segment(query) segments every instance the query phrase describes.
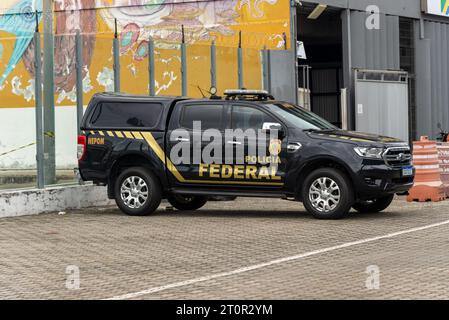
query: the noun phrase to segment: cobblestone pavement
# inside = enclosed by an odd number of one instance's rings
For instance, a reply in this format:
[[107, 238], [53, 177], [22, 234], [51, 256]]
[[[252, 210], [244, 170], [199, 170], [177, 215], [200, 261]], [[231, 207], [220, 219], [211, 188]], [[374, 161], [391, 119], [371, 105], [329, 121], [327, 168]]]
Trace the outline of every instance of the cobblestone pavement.
[[[351, 214], [347, 219], [336, 221], [318, 221], [306, 214], [304, 209], [299, 203], [268, 199], [242, 199], [232, 202], [210, 202], [201, 210], [194, 212], [168, 211], [162, 206], [155, 215], [147, 217], [129, 217], [112, 208], [68, 212], [64, 215], [52, 214], [0, 219], [0, 299], [94, 299], [113, 298], [164, 299], [336, 299], [340, 298], [407, 299], [411, 298], [434, 299], [449, 299], [449, 201], [440, 203], [410, 204], [398, 199], [384, 214]], [[80, 273], [80, 290], [66, 289], [67, 266], [78, 266]], [[379, 290], [367, 289], [368, 269], [371, 265], [379, 268]]]

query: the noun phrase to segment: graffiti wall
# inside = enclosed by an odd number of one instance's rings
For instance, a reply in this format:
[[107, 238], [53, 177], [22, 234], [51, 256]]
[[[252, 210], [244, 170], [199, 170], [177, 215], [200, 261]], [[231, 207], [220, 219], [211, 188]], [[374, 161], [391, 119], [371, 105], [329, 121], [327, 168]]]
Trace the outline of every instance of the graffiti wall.
[[[86, 104], [94, 93], [113, 90], [113, 68], [112, 41], [117, 20], [117, 31], [120, 42], [121, 82], [121, 91], [138, 94], [149, 94], [148, 42], [151, 38], [155, 43], [155, 62], [156, 92], [160, 95], [181, 95], [181, 72], [180, 45], [183, 25], [187, 49], [187, 60], [188, 96], [201, 97], [201, 91], [210, 89], [210, 44], [215, 41], [217, 48], [217, 85], [219, 93], [229, 88], [236, 88], [238, 83], [237, 58], [238, 34], [242, 32], [242, 46], [244, 50], [244, 87], [257, 89], [262, 87], [262, 76], [260, 50], [265, 47], [272, 49], [284, 49], [284, 33], [290, 40], [289, 0], [226, 0], [208, 1], [178, 0], [54, 0], [55, 12], [55, 56], [56, 146], [57, 168], [72, 168], [76, 166], [76, 139], [75, 36], [76, 30], [81, 30], [83, 39], [83, 82], [84, 100]], [[0, 155], [0, 168], [35, 168], [35, 146], [20, 149], [35, 142], [34, 99], [34, 50], [33, 35], [36, 23], [36, 13], [42, 31], [42, 0], [0, 0]]]
[[[289, 0], [234, 0], [212, 1], [165, 0], [55, 0], [55, 97], [58, 105], [72, 105], [75, 101], [75, 44], [74, 33], [80, 28], [83, 34], [84, 80], [84, 90], [86, 100], [95, 92], [112, 90], [113, 81], [112, 60], [112, 40], [116, 20], [121, 48], [121, 60], [122, 92], [148, 93], [148, 42], [151, 37], [156, 43], [156, 89], [158, 94], [171, 95], [180, 93], [181, 86], [179, 48], [182, 36], [181, 25], [185, 30], [185, 39], [188, 45], [188, 66], [189, 95], [199, 96], [198, 86], [208, 89], [210, 85], [208, 68], [204, 68], [209, 62], [209, 46], [213, 39], [217, 45], [219, 90], [236, 86], [237, 73], [229, 72], [237, 67], [235, 47], [238, 43], [238, 32], [242, 31], [242, 44], [245, 49], [245, 86], [260, 88], [260, 63], [259, 50], [266, 46], [270, 48], [283, 48], [283, 33], [289, 34]], [[36, 19], [34, 10], [42, 11], [42, 0], [2, 0], [0, 20], [0, 108], [30, 107], [34, 105], [34, 46], [32, 40]], [[38, 20], [42, 21], [42, 14], [38, 14]]]

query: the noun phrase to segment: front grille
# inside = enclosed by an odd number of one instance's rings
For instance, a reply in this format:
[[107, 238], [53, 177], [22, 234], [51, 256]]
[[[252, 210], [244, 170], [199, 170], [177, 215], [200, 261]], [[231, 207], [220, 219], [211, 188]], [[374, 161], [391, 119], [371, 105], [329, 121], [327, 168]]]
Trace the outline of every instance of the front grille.
[[404, 166], [411, 165], [412, 155], [409, 147], [392, 147], [394, 148], [390, 148], [385, 152], [383, 157], [387, 165], [393, 167], [400, 167]]

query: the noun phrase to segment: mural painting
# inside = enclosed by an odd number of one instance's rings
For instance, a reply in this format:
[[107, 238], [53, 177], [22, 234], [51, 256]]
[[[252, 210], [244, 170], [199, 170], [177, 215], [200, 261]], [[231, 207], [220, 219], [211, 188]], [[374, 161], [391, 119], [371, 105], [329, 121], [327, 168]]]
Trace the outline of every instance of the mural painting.
[[[158, 94], [171, 95], [180, 95], [181, 87], [179, 45], [182, 39], [181, 26], [184, 26], [186, 40], [188, 47], [188, 65], [189, 95], [200, 96], [198, 88], [209, 89], [210, 74], [207, 66], [210, 62], [209, 53], [212, 40], [217, 44], [219, 91], [236, 86], [237, 78], [236, 63], [236, 49], [238, 42], [238, 32], [242, 31], [245, 54], [245, 86], [257, 88], [261, 87], [260, 50], [265, 46], [274, 49], [283, 49], [283, 33], [289, 35], [289, 0], [228, 0], [208, 1], [176, 0], [55, 0], [55, 98], [58, 106], [74, 105], [76, 100], [75, 81], [75, 32], [80, 29], [83, 37], [83, 88], [86, 100], [96, 92], [113, 90], [112, 41], [116, 21], [120, 42], [122, 91], [143, 94], [148, 93], [148, 40], [153, 39], [156, 46], [156, 88]], [[0, 108], [15, 108], [32, 107], [34, 103], [34, 45], [32, 41], [36, 18], [35, 11], [42, 12], [42, 0], [3, 0], [0, 6]], [[42, 27], [42, 13], [38, 13], [38, 19]]]

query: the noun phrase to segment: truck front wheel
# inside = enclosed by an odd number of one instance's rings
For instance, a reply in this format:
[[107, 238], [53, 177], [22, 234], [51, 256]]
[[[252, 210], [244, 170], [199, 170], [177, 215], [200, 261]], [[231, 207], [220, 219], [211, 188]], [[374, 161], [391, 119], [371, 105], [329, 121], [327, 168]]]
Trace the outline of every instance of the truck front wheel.
[[132, 168], [125, 169], [118, 177], [115, 184], [115, 199], [118, 206], [124, 213], [133, 216], [144, 216], [152, 214], [158, 207], [161, 201], [162, 196], [160, 183], [151, 171], [142, 167], [130, 167]]
[[374, 200], [362, 201], [358, 202], [353, 205], [353, 208], [357, 211], [361, 213], [377, 213], [382, 211], [388, 208], [391, 204], [394, 198], [394, 195], [389, 195], [384, 197], [373, 199]]
[[340, 170], [332, 168], [321, 168], [310, 173], [305, 180], [302, 189], [302, 197], [305, 208], [317, 219], [339, 219], [344, 217], [349, 211], [354, 201], [352, 186], [345, 174], [340, 171]]
[[187, 195], [169, 194], [167, 197], [168, 202], [174, 207], [179, 210], [186, 211], [196, 210], [204, 206], [207, 202], [208, 198], [204, 196], [193, 196]]

